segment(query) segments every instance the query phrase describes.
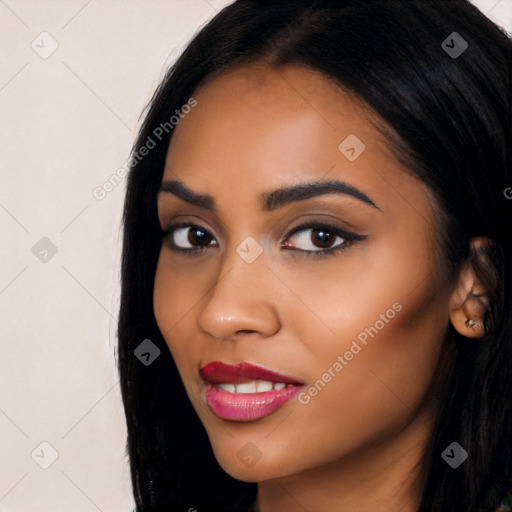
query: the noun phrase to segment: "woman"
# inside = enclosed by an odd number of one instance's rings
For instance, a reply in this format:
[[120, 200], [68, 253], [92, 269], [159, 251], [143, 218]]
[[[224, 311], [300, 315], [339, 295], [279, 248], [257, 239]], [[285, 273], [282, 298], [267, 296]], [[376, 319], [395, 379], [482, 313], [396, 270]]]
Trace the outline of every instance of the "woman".
[[511, 240], [511, 43], [506, 34], [467, 2], [338, 0], [286, 2], [239, 0], [223, 10], [199, 32], [156, 90], [134, 148], [125, 204], [121, 310], [119, 322], [119, 366], [128, 430], [128, 451], [137, 510], [257, 511], [392, 510], [404, 512], [491, 511], [499, 506], [501, 493], [512, 485]]

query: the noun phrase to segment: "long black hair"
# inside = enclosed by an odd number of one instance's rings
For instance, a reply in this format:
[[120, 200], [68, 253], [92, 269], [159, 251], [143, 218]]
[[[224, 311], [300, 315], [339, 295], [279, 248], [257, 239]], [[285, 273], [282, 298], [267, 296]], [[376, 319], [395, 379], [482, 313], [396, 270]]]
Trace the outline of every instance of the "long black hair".
[[[223, 9], [195, 36], [176, 63], [167, 72], [149, 104], [131, 158], [124, 209], [121, 304], [118, 328], [118, 365], [128, 433], [127, 446], [137, 511], [249, 511], [256, 498], [257, 485], [232, 479], [217, 463], [204, 429], [190, 403], [173, 360], [155, 321], [152, 301], [155, 272], [162, 239], [156, 208], [157, 190], [161, 182], [167, 149], [174, 129], [199, 86], [235, 66], [261, 62], [276, 69], [294, 64], [317, 71], [362, 100], [375, 115], [375, 126], [387, 136], [392, 150], [411, 172], [429, 186], [436, 199], [441, 225], [438, 248], [443, 262], [441, 270], [451, 280], [467, 260], [490, 292], [485, 337], [474, 340], [462, 337], [450, 326], [447, 336], [456, 347], [433, 432], [423, 461], [421, 512], [477, 512], [493, 510], [499, 494], [512, 486], [512, 246], [511, 103], [512, 89], [512, 43], [506, 32], [486, 18], [476, 7], [464, 0], [307, 0], [285, 1], [239, 0]], [[468, 452], [468, 460], [453, 470], [440, 455], [455, 440]], [[161, 350], [159, 357], [146, 367], [133, 352], [147, 338]], [[470, 249], [470, 238], [483, 235], [494, 241], [479, 252]]]

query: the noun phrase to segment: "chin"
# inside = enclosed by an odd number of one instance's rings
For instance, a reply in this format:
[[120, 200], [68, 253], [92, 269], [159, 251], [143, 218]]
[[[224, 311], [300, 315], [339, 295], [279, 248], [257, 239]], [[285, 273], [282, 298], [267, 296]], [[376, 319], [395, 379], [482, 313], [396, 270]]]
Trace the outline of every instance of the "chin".
[[217, 461], [223, 470], [232, 477], [238, 480], [246, 482], [258, 482], [284, 476], [283, 471], [283, 463], [275, 459], [265, 459], [264, 455], [257, 451], [256, 447], [250, 443], [246, 443], [240, 450], [224, 449], [214, 449], [214, 453]]

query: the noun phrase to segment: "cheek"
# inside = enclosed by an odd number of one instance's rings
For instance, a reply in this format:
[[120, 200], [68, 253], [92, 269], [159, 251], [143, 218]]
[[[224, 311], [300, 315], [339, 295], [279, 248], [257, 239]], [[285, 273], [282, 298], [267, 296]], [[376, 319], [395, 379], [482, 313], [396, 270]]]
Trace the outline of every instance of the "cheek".
[[[309, 370], [308, 375], [309, 392], [303, 396], [308, 422], [316, 426], [321, 433], [329, 422], [334, 438], [361, 440], [393, 431], [413, 416], [428, 393], [438, 365], [442, 344], [448, 323], [446, 297], [435, 285], [431, 275], [432, 264], [423, 247], [420, 251], [412, 250], [401, 257], [384, 248], [367, 255], [362, 251], [333, 265], [335, 272], [328, 272], [329, 265], [324, 262], [325, 274], [303, 271], [300, 279], [293, 280], [293, 290], [297, 297], [302, 297], [302, 303], [292, 297], [283, 308], [285, 317], [283, 323], [293, 331], [292, 338], [302, 341], [303, 349], [298, 356]], [[293, 278], [291, 272], [287, 279], [290, 284]]]
[[170, 274], [162, 262], [162, 254], [160, 254], [159, 260], [157, 266], [155, 275], [153, 297], [153, 307], [156, 321], [161, 333], [165, 337], [165, 333], [169, 331], [175, 322], [176, 310], [176, 303], [177, 289], [174, 282], [171, 281]]
[[156, 322], [176, 361], [179, 365], [179, 344], [174, 341], [181, 339], [177, 334], [187, 322], [187, 318], [193, 313], [194, 308], [198, 306], [204, 293], [197, 285], [198, 279], [190, 279], [190, 273], [183, 269], [177, 269], [170, 265], [165, 252], [161, 251], [155, 275], [153, 298], [153, 306]]
[[[351, 306], [359, 313], [346, 321], [331, 324], [335, 336], [313, 319], [298, 321], [308, 315], [296, 315], [296, 335], [308, 345], [296, 355], [297, 363], [309, 369], [306, 389], [296, 404], [294, 413], [273, 434], [273, 446], [265, 446], [267, 455], [271, 453], [276, 464], [283, 465], [286, 459], [286, 470], [294, 471], [299, 467], [310, 467], [343, 457], [379, 441], [393, 437], [419, 414], [427, 396], [437, 367], [443, 330], [431, 318], [436, 315], [436, 307], [428, 308], [428, 289], [421, 289], [414, 298], [399, 296], [402, 308], [385, 300], [370, 315], [368, 309]], [[289, 456], [295, 452], [298, 443], [304, 451], [299, 461]], [[378, 317], [382, 312], [388, 322]], [[308, 424], [307, 433], [302, 429], [304, 424]]]
[[163, 251], [160, 256], [155, 275], [153, 298], [153, 305], [156, 323], [169, 349], [188, 394], [193, 393], [198, 393], [197, 387], [190, 388], [190, 383], [194, 381], [193, 368], [189, 361], [198, 361], [200, 356], [198, 344], [190, 343], [190, 323], [193, 317], [195, 308], [199, 307], [201, 300], [201, 290], [196, 286], [197, 281], [190, 278], [188, 272], [176, 270], [167, 260]]
[[[320, 385], [313, 388], [320, 389], [310, 403], [304, 406], [305, 414], [303, 421], [308, 423], [312, 451], [310, 456], [317, 458], [318, 463], [327, 460], [334, 460], [365, 449], [373, 444], [392, 439], [414, 422], [417, 426], [416, 434], [421, 431], [426, 433], [431, 420], [432, 404], [430, 390], [438, 362], [438, 349], [430, 333], [425, 333], [420, 330], [402, 329], [397, 320], [395, 325], [389, 325], [365, 345], [360, 344], [361, 350], [352, 356], [350, 362], [344, 357], [343, 369], [324, 386], [325, 374], [319, 375]], [[335, 359], [330, 357], [330, 366]]]

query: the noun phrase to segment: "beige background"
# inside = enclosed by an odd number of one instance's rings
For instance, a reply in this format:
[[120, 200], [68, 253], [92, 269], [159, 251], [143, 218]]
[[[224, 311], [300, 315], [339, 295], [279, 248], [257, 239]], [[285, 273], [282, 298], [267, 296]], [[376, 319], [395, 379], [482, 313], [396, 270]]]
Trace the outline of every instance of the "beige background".
[[[114, 355], [119, 294], [120, 226], [125, 180], [99, 200], [94, 194], [126, 161], [140, 122], [139, 116], [166, 69], [192, 34], [230, 0], [51, 0], [0, 0], [0, 236], [0, 331], [2, 354], [0, 361], [0, 512], [129, 512], [134, 508], [127, 462], [124, 453], [126, 431]], [[477, 0], [477, 7], [512, 33], [512, 0]]]

